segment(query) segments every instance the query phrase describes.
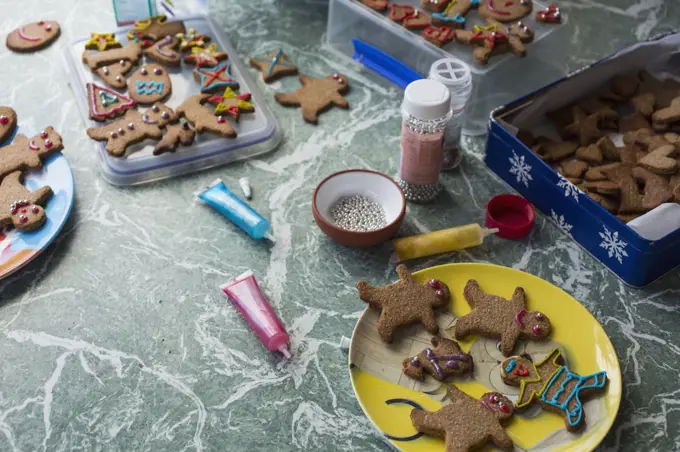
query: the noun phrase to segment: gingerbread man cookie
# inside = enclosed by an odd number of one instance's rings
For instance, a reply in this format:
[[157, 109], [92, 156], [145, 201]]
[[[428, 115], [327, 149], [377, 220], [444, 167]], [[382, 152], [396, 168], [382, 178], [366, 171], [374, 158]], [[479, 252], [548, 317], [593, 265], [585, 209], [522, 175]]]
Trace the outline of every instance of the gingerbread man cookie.
[[177, 109], [177, 114], [184, 117], [189, 122], [190, 122], [198, 133], [202, 133], [208, 131], [227, 138], [235, 138], [237, 134], [232, 125], [222, 116], [215, 116], [212, 110], [202, 105], [207, 102], [211, 95], [204, 94], [202, 95], [193, 95], [186, 99]]
[[301, 107], [303, 118], [306, 122], [316, 124], [318, 121], [317, 117], [319, 113], [324, 111], [333, 106], [337, 106], [341, 108], [350, 108], [347, 100], [341, 95], [349, 89], [348, 81], [344, 75], [335, 73], [321, 80], [304, 75], [300, 75], [299, 79], [303, 87], [291, 93], [277, 93], [274, 98], [278, 103], [288, 106], [297, 106]]
[[0, 143], [4, 142], [8, 138], [12, 135], [15, 129], [17, 122], [17, 116], [15, 111], [10, 107], [0, 106]]
[[443, 12], [436, 12], [432, 14], [432, 22], [436, 25], [445, 25], [454, 28], [464, 28], [466, 23], [466, 16], [471, 9], [476, 8], [480, 5], [480, 0], [452, 0]]
[[485, 393], [480, 400], [475, 399], [453, 385], [448, 390], [447, 398], [452, 402], [444, 406], [439, 410], [431, 413], [420, 409], [413, 409], [410, 416], [413, 426], [420, 432], [437, 437], [444, 438], [446, 452], [466, 452], [474, 450], [491, 442], [505, 451], [512, 451], [514, 447], [513, 442], [503, 428], [503, 424], [510, 420], [513, 414], [512, 402], [502, 394], [495, 392]]
[[177, 117], [171, 108], [159, 102], [155, 104], [145, 112], [141, 113], [136, 110], [128, 110], [123, 118], [104, 126], [86, 129], [88, 136], [97, 141], [107, 141], [106, 148], [108, 154], [114, 157], [120, 157], [125, 154], [128, 146], [149, 139], [161, 139], [163, 134], [161, 129], [170, 123], [175, 121]]
[[473, 365], [473, 361], [471, 356], [463, 352], [458, 343], [452, 340], [436, 336], [431, 339], [431, 343], [434, 348], [427, 348], [414, 357], [403, 360], [403, 372], [410, 377], [416, 379], [423, 380], [426, 372], [439, 381], [443, 381], [452, 376], [463, 375], [472, 371]]
[[582, 403], [585, 398], [604, 390], [607, 383], [607, 375], [605, 371], [601, 371], [585, 376], [581, 376], [571, 371], [566, 365], [559, 349], [555, 349], [542, 361], [535, 363], [523, 356], [514, 356], [503, 361], [501, 365], [501, 377], [506, 384], [520, 387], [520, 394], [515, 405], [517, 411], [523, 411], [530, 407], [534, 402], [540, 403], [543, 408], [561, 415], [564, 419], [566, 428], [570, 431], [578, 431], [585, 423], [585, 414]]
[[30, 138], [20, 133], [18, 133], [11, 144], [0, 149], [0, 180], [8, 174], [18, 170], [22, 171], [38, 169], [42, 166], [42, 161], [52, 154], [63, 150], [62, 137], [51, 127], [47, 127], [44, 131]]
[[294, 75], [298, 73], [298, 68], [290, 62], [287, 56], [283, 53], [282, 49], [279, 48], [262, 56], [252, 57], [248, 60], [251, 66], [259, 70], [262, 74], [263, 81], [266, 83], [270, 83], [281, 77], [289, 75]]
[[412, 277], [404, 265], [400, 265], [396, 268], [400, 280], [390, 285], [379, 287], [373, 287], [363, 280], [356, 283], [360, 298], [370, 306], [381, 311], [377, 326], [378, 332], [382, 340], [387, 343], [392, 343], [395, 331], [400, 327], [419, 322], [423, 324], [426, 330], [432, 334], [436, 334], [439, 329], [434, 316], [434, 309], [445, 306], [450, 301], [450, 294], [448, 288], [442, 281], [432, 280], [425, 284], [421, 284]]
[[155, 61], [168, 66], [177, 67], [181, 65], [181, 54], [175, 50], [179, 44], [179, 40], [172, 36], [166, 36], [155, 43], [144, 51], [145, 54]]
[[46, 20], [41, 21], [21, 26], [7, 35], [6, 44], [9, 49], [16, 52], [31, 52], [39, 50], [49, 46], [60, 36], [60, 26], [56, 21]]
[[488, 19], [493, 19], [500, 22], [511, 22], [516, 21], [530, 14], [532, 9], [532, 0], [482, 0], [479, 10], [480, 17], [481, 16]]
[[47, 201], [53, 194], [52, 189], [48, 186], [43, 187], [33, 192], [26, 189], [22, 183], [22, 171], [16, 171], [5, 176], [0, 184], [0, 228], [9, 225], [13, 225], [19, 232], [26, 232], [34, 230], [42, 226], [46, 220], [46, 214], [43, 207]]
[[512, 352], [518, 339], [523, 336], [533, 340], [540, 340], [546, 338], [551, 331], [551, 323], [547, 316], [540, 312], [528, 311], [524, 289], [520, 287], [516, 288], [510, 300], [497, 296], [485, 293], [475, 280], [469, 280], [464, 289], [464, 296], [473, 312], [458, 318], [454, 326], [455, 335], [456, 339], [462, 339], [471, 334], [479, 334], [483, 336], [500, 339], [500, 351], [505, 356], [509, 356]]
[[152, 63], [141, 67], [131, 75], [129, 82], [128, 93], [130, 98], [136, 102], [143, 105], [149, 105], [163, 100], [170, 96], [172, 90], [172, 86], [170, 78], [165, 68], [157, 64]]
[[526, 52], [524, 44], [533, 40], [534, 35], [533, 30], [520, 21], [508, 26], [496, 21], [492, 19], [487, 19], [487, 25], [483, 26], [475, 25], [472, 30], [460, 30], [456, 32], [456, 39], [462, 43], [474, 45], [473, 56], [478, 63], [483, 64], [487, 64], [489, 58], [492, 54], [504, 52], [508, 50], [518, 56], [524, 56]]
[[187, 122], [184, 121], [179, 124], [174, 124], [166, 126], [166, 132], [163, 137], [154, 148], [153, 155], [159, 155], [169, 152], [175, 152], [179, 144], [186, 146], [191, 145], [194, 141], [196, 133]]

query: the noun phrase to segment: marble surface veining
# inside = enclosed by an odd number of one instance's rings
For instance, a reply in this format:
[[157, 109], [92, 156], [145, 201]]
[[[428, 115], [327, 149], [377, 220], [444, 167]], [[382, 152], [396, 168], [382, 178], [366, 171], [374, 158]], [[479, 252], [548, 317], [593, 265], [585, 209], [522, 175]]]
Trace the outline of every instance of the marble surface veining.
[[[227, 450], [389, 450], [360, 409], [348, 380], [346, 355], [337, 345], [342, 336], [349, 336], [364, 306], [355, 293], [354, 282], [361, 277], [379, 283], [394, 279], [386, 247], [367, 251], [349, 250], [331, 243], [314, 225], [310, 208], [310, 193], [322, 176], [347, 167], [363, 167], [393, 173], [397, 168], [400, 92], [357, 72], [320, 45], [325, 28], [326, 8], [315, 2], [299, 0], [221, 0], [211, 4], [213, 19], [230, 31], [242, 58], [280, 44], [305, 73], [319, 77], [337, 71], [351, 78], [350, 112], [335, 110], [322, 115], [318, 128], [303, 123], [298, 110], [282, 108], [273, 102], [274, 91], [296, 89], [295, 77], [261, 87], [287, 135], [282, 146], [274, 153], [246, 162], [135, 188], [115, 188], [101, 179], [93, 146], [87, 137], [62, 68], [58, 44], [35, 55], [19, 55], [0, 48], [0, 103], [16, 107], [20, 123], [35, 130], [50, 124], [62, 133], [76, 182], [76, 207], [61, 236], [38, 260], [0, 283], [0, 451]], [[600, 322], [612, 339], [622, 366], [624, 390], [619, 416], [601, 450], [678, 450], [680, 446], [680, 303], [680, 275], [675, 271], [644, 290], [629, 289], [539, 214], [531, 236], [516, 242], [490, 240], [482, 247], [417, 263], [416, 268], [447, 262], [490, 262], [527, 271], [555, 284], [579, 299]], [[560, 6], [571, 15], [573, 50], [567, 58], [574, 69], [626, 45], [680, 25], [680, 3], [661, 0], [563, 0]], [[481, 161], [482, 140], [468, 140], [468, 155], [459, 171], [443, 176], [446, 192], [434, 205], [408, 207], [410, 225], [421, 232], [481, 220], [487, 199], [508, 189], [491, 177]], [[291, 334], [294, 358], [287, 363], [264, 349], [217, 287], [247, 269], [253, 269]], [[60, 40], [115, 27], [110, 1], [103, 0], [1, 0], [0, 32], [4, 35], [22, 23], [47, 18], [59, 20], [64, 34]], [[194, 202], [194, 191], [219, 176], [232, 186], [244, 174], [251, 178], [255, 195], [252, 204], [272, 221], [277, 243], [272, 247], [255, 243], [215, 213]]]

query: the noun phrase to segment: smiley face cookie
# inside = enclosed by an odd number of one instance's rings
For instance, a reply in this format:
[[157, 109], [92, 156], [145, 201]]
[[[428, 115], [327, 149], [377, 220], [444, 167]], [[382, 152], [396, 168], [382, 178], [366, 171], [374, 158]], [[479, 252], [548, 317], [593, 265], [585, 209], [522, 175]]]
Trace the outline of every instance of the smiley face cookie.
[[128, 84], [128, 91], [130, 98], [142, 105], [149, 105], [167, 98], [171, 93], [172, 86], [170, 78], [165, 68], [157, 64], [148, 64], [141, 67], [131, 75]]
[[480, 16], [489, 19], [493, 19], [500, 22], [511, 22], [516, 21], [530, 14], [532, 10], [532, 0], [482, 0], [479, 9]]
[[6, 139], [11, 136], [16, 126], [17, 120], [17, 116], [15, 111], [11, 107], [0, 106], [0, 144]]
[[60, 25], [55, 21], [45, 20], [47, 21], [41, 21], [21, 26], [10, 33], [7, 37], [6, 44], [9, 49], [16, 52], [31, 52], [39, 50], [48, 46], [58, 38], [60, 34]]

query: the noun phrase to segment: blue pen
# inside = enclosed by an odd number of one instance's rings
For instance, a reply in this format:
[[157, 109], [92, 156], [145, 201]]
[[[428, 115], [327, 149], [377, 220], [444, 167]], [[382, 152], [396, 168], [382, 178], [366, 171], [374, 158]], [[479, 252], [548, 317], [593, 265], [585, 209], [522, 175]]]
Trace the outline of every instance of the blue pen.
[[215, 209], [249, 235], [255, 239], [267, 239], [274, 243], [275, 240], [270, 231], [271, 226], [269, 221], [263, 217], [249, 205], [243, 201], [237, 196], [226, 186], [222, 180], [218, 179], [211, 184], [208, 188], [197, 195], [204, 202]]

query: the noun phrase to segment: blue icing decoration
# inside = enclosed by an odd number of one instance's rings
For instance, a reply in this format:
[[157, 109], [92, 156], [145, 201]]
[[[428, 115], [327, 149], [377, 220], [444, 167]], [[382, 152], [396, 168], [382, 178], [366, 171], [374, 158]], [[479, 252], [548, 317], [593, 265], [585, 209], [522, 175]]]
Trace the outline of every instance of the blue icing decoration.
[[480, 5], [481, 0], [472, 0], [470, 1], [471, 5], [477, 6], [481, 6]]
[[239, 83], [233, 79], [231, 72], [231, 63], [225, 63], [223, 62], [211, 68], [202, 68], [198, 67], [194, 69], [194, 73], [200, 76], [201, 92], [210, 92], [217, 89], [223, 89], [227, 87], [238, 88]]
[[105, 91], [100, 91], [99, 95], [103, 106], [105, 107], [113, 104], [119, 102], [118, 98]]
[[[607, 380], [607, 376], [605, 371], [598, 372], [587, 376], [580, 376], [571, 372], [565, 365], [558, 370], [554, 374], [544, 389], [540, 399], [546, 403], [567, 413], [567, 420], [570, 426], [575, 427], [581, 422], [583, 415], [583, 407], [579, 397], [580, 391], [595, 388], [603, 388]], [[552, 386], [564, 371], [567, 375], [557, 391], [549, 401], [546, 396]], [[567, 385], [576, 379], [576, 384], [571, 390], [571, 392], [563, 403], [558, 403], [559, 398], [567, 389]], [[568, 408], [571, 401], [575, 399], [575, 405], [571, 412]], [[591, 379], [595, 382], [588, 384], [586, 382]]]
[[510, 360], [507, 367], [505, 368], [505, 372], [510, 372], [514, 369], [516, 365], [516, 361], [514, 360]]
[[143, 94], [150, 95], [154, 93], [163, 94], [164, 84], [163, 82], [150, 81], [146, 81], [136, 80], [136, 88], [137, 94]]
[[433, 12], [432, 17], [437, 19], [443, 22], [454, 22], [462, 24], [466, 24], [466, 19], [459, 13], [457, 13], [454, 17], [450, 17], [445, 13], [434, 13]]

